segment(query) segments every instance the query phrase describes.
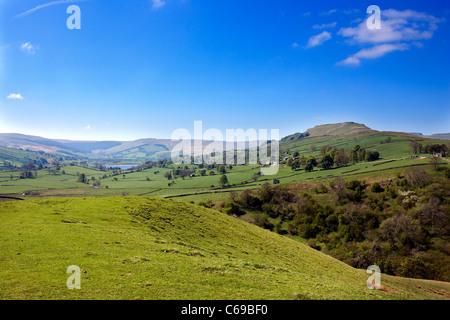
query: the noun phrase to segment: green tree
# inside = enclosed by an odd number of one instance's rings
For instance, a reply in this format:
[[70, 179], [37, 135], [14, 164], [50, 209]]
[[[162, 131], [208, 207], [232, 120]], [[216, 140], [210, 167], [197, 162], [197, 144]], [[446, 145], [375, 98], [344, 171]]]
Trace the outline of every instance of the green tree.
[[226, 173], [226, 167], [223, 165], [219, 165], [218, 168], [218, 172], [224, 174]]
[[291, 168], [292, 170], [296, 170], [300, 168], [301, 164], [300, 166], [300, 162], [299, 159], [297, 159], [291, 162]]
[[317, 166], [317, 161], [314, 157], [310, 157], [307, 161], [305, 166], [305, 170], [306, 172], [310, 172], [313, 171], [315, 166]]
[[229, 182], [227, 176], [223, 174], [223, 175], [220, 176], [219, 181], [219, 186], [223, 188], [224, 187], [229, 184]]
[[306, 166], [307, 160], [305, 156], [303, 155], [301, 155], [299, 159], [299, 162], [301, 166]]
[[330, 169], [334, 164], [334, 160], [332, 156], [328, 153], [326, 155], [321, 158], [320, 163], [320, 167], [321, 167], [326, 170]]
[[86, 175], [83, 173], [82, 173], [78, 175], [78, 177], [77, 181], [83, 183], [87, 182], [86, 181]]

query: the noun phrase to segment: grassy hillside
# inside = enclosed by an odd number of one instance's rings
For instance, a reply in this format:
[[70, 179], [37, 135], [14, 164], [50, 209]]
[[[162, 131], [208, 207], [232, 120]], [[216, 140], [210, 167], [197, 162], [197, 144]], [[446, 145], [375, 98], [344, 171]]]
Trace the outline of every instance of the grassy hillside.
[[[394, 132], [381, 132], [371, 130], [362, 132], [349, 131], [347, 134], [340, 135], [318, 136], [310, 136], [299, 139], [290, 140], [288, 136], [280, 144], [281, 154], [284, 156], [291, 156], [296, 151], [306, 156], [311, 155], [317, 157], [320, 155], [320, 148], [327, 145], [339, 148], [343, 148], [347, 150], [353, 148], [354, 145], [358, 144], [363, 148], [373, 151], [379, 151], [381, 159], [393, 159], [412, 156], [410, 145], [414, 140], [424, 145], [431, 144], [445, 144], [449, 141], [414, 136], [409, 134]], [[390, 139], [390, 143], [385, 141]]]
[[[266, 182], [272, 183], [275, 178], [282, 183], [289, 183], [308, 182], [334, 178], [339, 176], [359, 178], [372, 177], [376, 179], [382, 176], [384, 180], [394, 176], [399, 172], [404, 171], [406, 166], [420, 166], [429, 163], [429, 159], [413, 159], [409, 158], [404, 160], [369, 162], [364, 162], [351, 166], [326, 170], [320, 170], [316, 168], [311, 172], [305, 172], [304, 170], [294, 171], [289, 167], [281, 166], [278, 173], [273, 176], [261, 176], [255, 182], [251, 177], [261, 169], [255, 166], [236, 166], [231, 170], [227, 170], [226, 174], [231, 185], [225, 189], [219, 188], [218, 183], [220, 175], [217, 171], [212, 175], [200, 176], [196, 171], [196, 177], [183, 179], [179, 178], [169, 181], [165, 176], [165, 172], [169, 172], [174, 168], [162, 168], [156, 167], [136, 172], [112, 175], [112, 171], [102, 171], [93, 168], [74, 166], [62, 167], [60, 171], [50, 175], [47, 170], [37, 170], [37, 179], [19, 179], [20, 172], [0, 172], [0, 194], [20, 196], [24, 193], [41, 196], [114, 196], [123, 194], [165, 197], [183, 196], [197, 194], [201, 195], [195, 199], [183, 197], [190, 200], [208, 200], [211, 196], [211, 192], [227, 193], [232, 190], [240, 190], [259, 187]], [[89, 178], [94, 177], [101, 182], [100, 188], [95, 188], [90, 185], [77, 182], [77, 173], [85, 173]], [[176, 182], [169, 187], [168, 182]], [[447, 162], [443, 162], [442, 167], [446, 166]]]
[[0, 147], [0, 166], [4, 166], [5, 161], [14, 165], [22, 165], [41, 158], [46, 158], [47, 154], [40, 154], [36, 152], [27, 151], [4, 147]]
[[335, 136], [339, 136], [375, 131], [362, 124], [351, 122], [343, 122], [345, 123], [329, 124], [316, 126], [312, 128], [307, 130], [311, 137], [318, 136], [323, 136], [330, 135]]
[[[215, 211], [174, 201], [141, 197], [115, 197], [109, 198], [48, 199], [0, 202], [0, 298], [5, 299], [441, 299], [449, 297], [450, 287], [449, 283], [398, 278], [383, 275], [381, 279], [383, 290], [369, 290], [366, 286], [367, 276], [363, 270], [358, 270], [295, 241]], [[66, 268], [71, 265], [78, 265], [81, 269], [81, 290], [68, 290]]]

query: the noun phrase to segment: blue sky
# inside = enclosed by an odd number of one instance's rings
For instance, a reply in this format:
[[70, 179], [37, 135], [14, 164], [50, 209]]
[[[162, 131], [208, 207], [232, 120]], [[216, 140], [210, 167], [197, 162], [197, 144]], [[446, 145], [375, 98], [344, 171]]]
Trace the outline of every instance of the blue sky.
[[[26, 1], [0, 0], [0, 132], [17, 132], [55, 138], [94, 140], [126, 140], [151, 137], [167, 139], [176, 128], [184, 128], [193, 131], [194, 120], [203, 120], [203, 129], [280, 129], [280, 135], [284, 136], [320, 124], [348, 121], [359, 122], [378, 130], [432, 133], [450, 132], [450, 42], [450, 5], [445, 1], [367, 1], [139, 0], [126, 1], [104, 0], [70, 1], [34, 0]], [[381, 8], [381, 30], [368, 30], [365, 21], [367, 7], [373, 3]], [[81, 30], [69, 30], [65, 24], [69, 16], [65, 11], [70, 4], [81, 8]]]

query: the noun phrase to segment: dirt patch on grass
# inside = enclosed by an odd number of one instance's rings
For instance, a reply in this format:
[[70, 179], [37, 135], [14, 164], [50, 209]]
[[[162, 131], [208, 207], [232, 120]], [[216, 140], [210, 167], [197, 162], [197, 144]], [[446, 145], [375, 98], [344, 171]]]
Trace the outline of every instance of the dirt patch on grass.
[[395, 290], [382, 286], [380, 286], [380, 290], [385, 292], [392, 293], [401, 294], [401, 293]]

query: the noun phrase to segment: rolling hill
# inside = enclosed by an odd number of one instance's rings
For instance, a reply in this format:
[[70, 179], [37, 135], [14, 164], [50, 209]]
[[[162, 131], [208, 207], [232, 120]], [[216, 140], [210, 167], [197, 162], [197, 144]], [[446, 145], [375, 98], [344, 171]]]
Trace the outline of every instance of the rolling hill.
[[321, 125], [308, 129], [303, 133], [296, 133], [283, 138], [280, 143], [280, 147], [283, 154], [290, 155], [296, 151], [307, 156], [311, 155], [319, 156], [321, 146], [332, 146], [340, 148], [351, 149], [356, 143], [365, 149], [378, 151], [383, 159], [391, 159], [405, 157], [409, 157], [411, 154], [410, 145], [413, 141], [417, 141], [423, 144], [447, 144], [448, 140], [437, 139], [433, 139], [409, 133], [390, 131], [379, 131], [371, 129], [364, 125], [352, 122], [346, 122], [342, 123]]
[[[31, 159], [39, 157], [44, 153], [70, 160], [78, 159], [87, 160], [113, 160], [132, 162], [169, 158], [171, 149], [178, 143], [167, 139], [140, 139], [132, 141], [87, 141], [55, 140], [29, 135], [0, 133], [0, 147], [28, 151], [27, 155], [22, 158], [17, 153], [14, 158], [7, 157], [8, 152], [3, 152], [0, 160], [6, 160], [18, 163], [26, 163]], [[308, 129], [303, 133], [298, 132], [280, 139], [280, 147], [283, 152], [299, 151], [306, 155], [317, 155], [320, 147], [324, 145], [330, 145], [338, 147], [350, 148], [357, 143], [368, 149], [376, 148], [385, 159], [410, 155], [409, 144], [413, 141], [419, 141], [425, 144], [442, 143], [447, 143], [445, 139], [450, 137], [446, 134], [438, 134], [427, 137], [409, 133], [380, 131], [369, 128], [363, 124], [352, 122], [321, 125]], [[203, 146], [209, 145], [211, 141], [203, 141]], [[382, 144], [389, 137], [390, 143]]]
[[[0, 261], [0, 299], [301, 299], [448, 299], [450, 291], [449, 283], [401, 278], [381, 275], [381, 290], [370, 290], [365, 286], [368, 276], [364, 270], [358, 270], [289, 238], [268, 231], [213, 210], [170, 200], [141, 197], [109, 197], [105, 198], [37, 199], [22, 201], [3, 201], [0, 207], [0, 242], [2, 246]], [[66, 283], [68, 276], [66, 270], [71, 264], [81, 267], [81, 290], [67, 290]]]

